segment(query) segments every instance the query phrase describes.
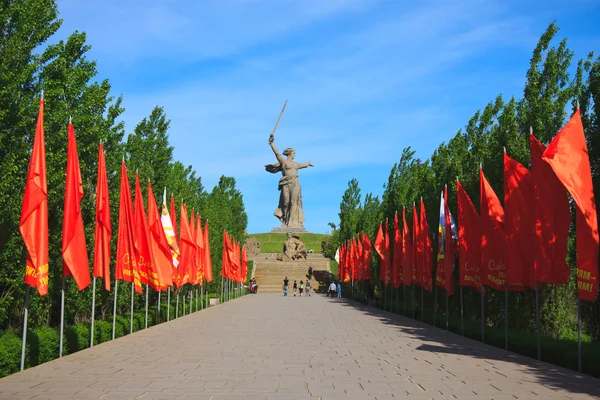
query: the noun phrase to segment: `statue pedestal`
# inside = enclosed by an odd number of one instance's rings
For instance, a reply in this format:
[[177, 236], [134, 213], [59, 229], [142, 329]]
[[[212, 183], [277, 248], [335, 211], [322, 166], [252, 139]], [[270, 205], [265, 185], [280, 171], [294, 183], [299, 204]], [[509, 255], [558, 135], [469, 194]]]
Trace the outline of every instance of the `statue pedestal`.
[[294, 233], [301, 232], [299, 233], [306, 232], [308, 231], [303, 227], [294, 227], [296, 228], [281, 226], [280, 227], [276, 227], [270, 232], [275, 233], [283, 233], [292, 232]]

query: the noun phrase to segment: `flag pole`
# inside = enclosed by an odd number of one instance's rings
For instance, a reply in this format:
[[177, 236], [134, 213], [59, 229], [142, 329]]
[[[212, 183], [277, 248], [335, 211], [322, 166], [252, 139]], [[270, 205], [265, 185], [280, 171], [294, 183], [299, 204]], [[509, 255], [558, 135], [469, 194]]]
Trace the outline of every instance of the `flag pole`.
[[386, 304], [385, 287], [383, 281], [379, 281], [381, 282], [381, 292], [383, 295], [383, 309], [386, 310]]
[[578, 372], [582, 373], [582, 328], [581, 307], [581, 300], [578, 296], [577, 304], [578, 322]]
[[169, 285], [168, 290], [167, 307], [167, 322], [170, 321], [170, 296], [171, 288]]
[[96, 276], [93, 276], [92, 285], [92, 302], [91, 319], [90, 340], [90, 347], [93, 347], [94, 341], [94, 328], [95, 308], [95, 290]]
[[130, 316], [130, 334], [134, 333], [133, 332], [133, 318], [134, 298], [134, 282], [132, 279], [131, 290], [131, 297]]
[[193, 292], [191, 289], [189, 293], [190, 295], [190, 304], [189, 313], [190, 315], [193, 311]]
[[463, 289], [462, 285], [459, 285], [460, 295], [460, 299], [461, 317], [461, 333], [464, 337], [464, 317], [463, 298]]
[[482, 281], [481, 286], [481, 340], [484, 344], [484, 297], [485, 287]]
[[24, 320], [22, 340], [22, 350], [20, 367], [20, 371], [24, 371], [24, 367], [26, 348], [26, 335], [27, 331], [28, 313], [29, 303], [30, 285], [26, 285], [25, 301], [24, 308]]
[[221, 278], [221, 297], [220, 299], [222, 304], [224, 301], [224, 294], [223, 279], [223, 275]]
[[424, 294], [423, 290], [424, 283], [422, 279], [421, 294], [421, 320], [423, 323], [424, 319]]
[[176, 308], [175, 319], [179, 318], [178, 317], [178, 311], [179, 297], [179, 293], [180, 289], [179, 287], [176, 291]]
[[61, 306], [60, 325], [60, 329], [59, 350], [59, 358], [63, 357], [62, 356], [63, 344], [64, 319], [64, 308], [65, 286], [65, 279], [64, 274], [62, 278], [61, 299]]
[[508, 329], [509, 316], [508, 313], [508, 285], [509, 284], [505, 283], [505, 350], [508, 350], [508, 334], [509, 336]]
[[196, 298], [196, 313], [198, 310], [198, 288], [196, 288], [196, 294], [195, 292]]
[[148, 284], [146, 284], [146, 288], [145, 305], [145, 329], [147, 329], [148, 325], [148, 309], [149, 295]]
[[449, 328], [449, 311], [448, 290], [446, 290], [446, 330], [450, 329]]
[[540, 323], [539, 302], [539, 285], [540, 283], [536, 281], [536, 288], [535, 286], [536, 294], [536, 318], [537, 334], [538, 360], [542, 361], [541, 360], [541, 330]]
[[415, 319], [415, 309], [414, 294], [414, 290], [415, 286], [413, 281], [411, 290], [412, 298], [412, 318]]
[[159, 290], [158, 293], [158, 298], [157, 315], [157, 323], [161, 322], [160, 321], [160, 315], [161, 297], [161, 290]]
[[403, 297], [404, 313], [405, 317], [407, 315], [406, 302], [406, 286], [403, 282]]
[[115, 287], [114, 298], [113, 313], [113, 317], [112, 336], [112, 340], [116, 339], [115, 338], [116, 315], [117, 305], [117, 289], [118, 281], [119, 280], [115, 279]]
[[[437, 318], [436, 319], [437, 307], [437, 276], [436, 278], [436, 282], [434, 282], [434, 326], [436, 326]], [[437, 272], [436, 273], [437, 275]]]
[[182, 290], [182, 316], [183, 318], [185, 315], [186, 296], [186, 294], [185, 292], [184, 294]]
[[203, 300], [204, 302], [203, 291], [203, 286], [201, 286], [200, 289], [200, 308], [201, 310], [204, 309]]

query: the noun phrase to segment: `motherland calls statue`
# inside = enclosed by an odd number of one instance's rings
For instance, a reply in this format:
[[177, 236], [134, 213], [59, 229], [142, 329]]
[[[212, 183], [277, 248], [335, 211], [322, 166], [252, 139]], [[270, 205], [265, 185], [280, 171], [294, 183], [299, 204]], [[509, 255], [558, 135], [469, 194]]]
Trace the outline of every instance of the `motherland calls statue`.
[[298, 170], [304, 168], [313, 166], [310, 162], [300, 163], [294, 161], [295, 155], [294, 149], [290, 148], [286, 148], [283, 152], [284, 158], [279, 152], [274, 143], [274, 130], [270, 137], [268, 142], [278, 161], [276, 164], [270, 164], [265, 166], [266, 171], [273, 173], [282, 172], [282, 177], [279, 182], [278, 189], [280, 192], [279, 204], [274, 213], [274, 214], [282, 223], [281, 227], [273, 229], [276, 231], [285, 231], [304, 232], [305, 229], [303, 225], [304, 219], [302, 204], [302, 197], [300, 183], [298, 177]]

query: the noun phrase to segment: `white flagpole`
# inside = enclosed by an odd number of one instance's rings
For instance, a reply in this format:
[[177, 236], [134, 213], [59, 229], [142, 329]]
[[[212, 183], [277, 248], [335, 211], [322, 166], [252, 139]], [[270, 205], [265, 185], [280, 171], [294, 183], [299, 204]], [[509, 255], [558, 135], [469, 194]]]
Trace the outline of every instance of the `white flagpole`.
[[170, 321], [170, 296], [171, 288], [169, 285], [168, 290], [167, 308], [167, 322]]
[[157, 316], [157, 323], [161, 322], [160, 321], [160, 315], [161, 297], [161, 292], [159, 289], [158, 294], [158, 299]]
[[24, 310], [24, 320], [22, 340], [22, 350], [20, 367], [20, 371], [24, 371], [24, 367], [26, 348], [26, 335], [27, 331], [28, 313], [29, 303], [30, 285], [26, 285], [25, 301]]
[[117, 293], [118, 281], [119, 280], [115, 279], [115, 287], [114, 298], [113, 315], [113, 319], [112, 336], [112, 340], [116, 339], [115, 338], [115, 330], [116, 320], [117, 300]]
[[65, 279], [64, 274], [62, 279], [61, 298], [61, 306], [60, 325], [60, 329], [59, 350], [59, 358], [63, 357], [62, 356], [63, 344], [64, 319], [64, 308], [65, 286]]
[[94, 328], [95, 308], [95, 288], [96, 278], [97, 277], [93, 276], [92, 286], [93, 290], [92, 295], [92, 303], [91, 320], [90, 341], [90, 347], [93, 347], [94, 343]]
[[178, 318], [178, 312], [179, 296], [179, 290], [177, 290], [176, 293], [176, 308], [175, 319]]
[[131, 289], [131, 298], [130, 317], [130, 334], [134, 333], [133, 332], [133, 317], [134, 299], [134, 283], [132, 280]]

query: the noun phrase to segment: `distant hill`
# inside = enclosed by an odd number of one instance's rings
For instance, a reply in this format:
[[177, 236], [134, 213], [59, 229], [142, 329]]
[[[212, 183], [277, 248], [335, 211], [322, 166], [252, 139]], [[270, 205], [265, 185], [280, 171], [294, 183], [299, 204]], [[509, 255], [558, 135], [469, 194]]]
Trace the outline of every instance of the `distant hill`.
[[[280, 253], [283, 249], [283, 245], [287, 238], [286, 233], [259, 233], [257, 234], [250, 234], [247, 236], [256, 238], [261, 243], [261, 253]], [[311, 249], [316, 253], [321, 253], [321, 242], [326, 240], [329, 235], [324, 234], [303, 233], [292, 233], [299, 237], [302, 242], [306, 245], [307, 249]]]

